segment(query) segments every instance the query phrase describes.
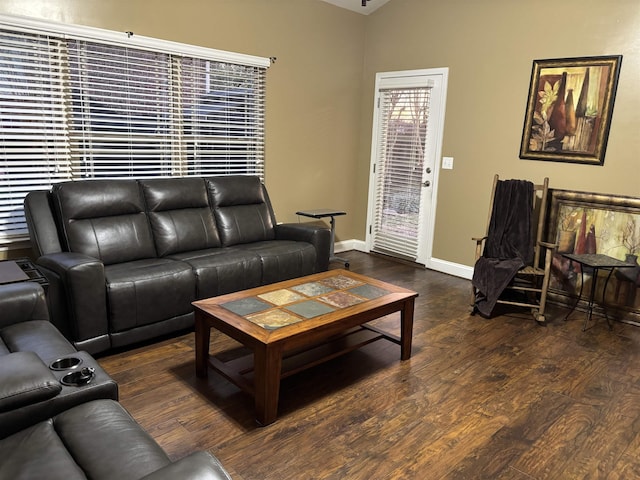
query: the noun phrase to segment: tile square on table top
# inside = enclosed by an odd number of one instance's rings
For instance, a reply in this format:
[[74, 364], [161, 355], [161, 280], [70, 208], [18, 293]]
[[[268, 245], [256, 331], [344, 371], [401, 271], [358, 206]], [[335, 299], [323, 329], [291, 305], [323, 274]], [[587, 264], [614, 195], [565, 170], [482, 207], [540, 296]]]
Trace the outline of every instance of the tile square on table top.
[[384, 289], [372, 285], [366, 284], [353, 288], [349, 289], [349, 292], [368, 299], [373, 299], [381, 297], [390, 293], [392, 293]]
[[328, 305], [318, 301], [314, 300], [309, 300], [302, 302], [298, 303], [287, 306], [286, 309], [296, 314], [308, 319], [325, 314], [329, 313], [335, 310], [335, 309]]
[[361, 303], [365, 301], [362, 297], [356, 296], [344, 291], [337, 291], [329, 294], [320, 296], [319, 300], [334, 306], [338, 308], [344, 308], [355, 305]]
[[337, 275], [333, 277], [329, 277], [325, 279], [321, 280], [322, 283], [336, 289], [344, 289], [364, 284], [364, 282], [357, 280], [351, 278], [343, 275]]
[[331, 287], [318, 282], [310, 282], [291, 287], [291, 289], [301, 293], [309, 297], [313, 297], [325, 294], [335, 290]]
[[286, 289], [282, 289], [258, 295], [259, 299], [265, 300], [275, 305], [281, 306], [301, 300], [305, 298], [301, 295], [290, 290]]
[[250, 315], [245, 318], [250, 321], [268, 330], [273, 330], [302, 321], [302, 319], [285, 311], [276, 309], [274, 310], [258, 313], [254, 315]]
[[274, 307], [270, 304], [255, 297], [250, 297], [225, 303], [220, 305], [224, 308], [240, 316], [244, 316], [263, 311]]

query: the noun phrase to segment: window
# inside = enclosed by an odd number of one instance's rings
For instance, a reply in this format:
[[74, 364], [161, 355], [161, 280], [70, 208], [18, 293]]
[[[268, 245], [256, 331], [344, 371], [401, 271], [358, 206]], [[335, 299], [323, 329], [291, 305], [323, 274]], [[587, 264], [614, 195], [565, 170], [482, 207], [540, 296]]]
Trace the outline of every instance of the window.
[[27, 232], [22, 205], [26, 192], [49, 188], [55, 182], [91, 178], [145, 178], [161, 176], [248, 174], [264, 177], [264, 122], [265, 80], [269, 59], [225, 52], [100, 30], [0, 17], [0, 244], [25, 239]]

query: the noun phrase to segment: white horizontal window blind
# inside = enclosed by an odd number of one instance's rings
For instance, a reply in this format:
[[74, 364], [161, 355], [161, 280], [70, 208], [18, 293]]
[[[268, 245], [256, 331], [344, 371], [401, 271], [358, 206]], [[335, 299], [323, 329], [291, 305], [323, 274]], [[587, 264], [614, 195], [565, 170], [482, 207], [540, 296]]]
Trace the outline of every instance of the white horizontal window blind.
[[376, 165], [377, 173], [374, 222], [372, 226], [373, 250], [384, 253], [393, 252], [414, 261], [417, 255], [418, 236], [421, 219], [420, 200], [430, 95], [431, 87], [426, 88], [386, 89], [380, 91], [380, 119], [378, 143], [379, 160]]
[[248, 174], [264, 177], [264, 114], [267, 59], [237, 55], [240, 61], [234, 62], [234, 54], [143, 38], [133, 47], [110, 31], [94, 40], [95, 29], [74, 28], [71, 34], [63, 32], [3, 25], [0, 21], [0, 139], [2, 150], [0, 174], [0, 244], [25, 239], [27, 233], [22, 204], [27, 191], [49, 189], [54, 182], [91, 178], [145, 178], [161, 176]]
[[64, 46], [58, 39], [40, 35], [24, 35], [18, 32], [0, 30], [0, 151], [2, 156], [0, 160], [0, 240], [27, 232], [22, 207], [24, 197], [28, 191], [48, 187], [54, 182], [69, 178], [67, 132], [66, 127], [64, 94], [61, 80], [64, 69]]
[[265, 72], [263, 68], [207, 61], [191, 58], [182, 58], [175, 66], [183, 85], [179, 102], [182, 106], [183, 129], [185, 136], [181, 153], [187, 160], [188, 173], [198, 175], [245, 174], [254, 174], [262, 177], [264, 172], [264, 134]]
[[171, 57], [167, 54], [111, 45], [72, 40], [68, 44], [69, 65], [68, 86], [70, 158], [73, 178], [120, 178], [129, 176], [139, 178], [172, 174], [172, 142], [180, 140], [180, 123], [172, 119], [173, 87], [171, 80]]

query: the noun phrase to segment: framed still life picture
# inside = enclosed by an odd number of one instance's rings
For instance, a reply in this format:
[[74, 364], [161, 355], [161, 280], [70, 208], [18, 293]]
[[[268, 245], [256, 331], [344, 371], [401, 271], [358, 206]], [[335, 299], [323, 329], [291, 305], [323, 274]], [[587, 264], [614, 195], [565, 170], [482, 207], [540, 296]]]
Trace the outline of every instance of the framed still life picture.
[[613, 317], [623, 321], [640, 325], [640, 266], [638, 259], [640, 255], [640, 198], [594, 193], [551, 189], [550, 194], [549, 218], [547, 228], [547, 238], [557, 244], [557, 248], [553, 254], [549, 287], [551, 292], [557, 294], [559, 302], [568, 305], [575, 303], [583, 287], [582, 280], [595, 289], [597, 280], [593, 278], [593, 270], [583, 271], [581, 266], [564, 257], [565, 253], [582, 254], [603, 254], [631, 265], [626, 268], [608, 269], [608, 275], [602, 275], [602, 281], [597, 284], [598, 294]]
[[622, 55], [612, 56], [586, 57], [543, 60], [534, 60], [532, 70], [520, 152], [520, 158], [528, 159], [603, 165], [622, 58]]

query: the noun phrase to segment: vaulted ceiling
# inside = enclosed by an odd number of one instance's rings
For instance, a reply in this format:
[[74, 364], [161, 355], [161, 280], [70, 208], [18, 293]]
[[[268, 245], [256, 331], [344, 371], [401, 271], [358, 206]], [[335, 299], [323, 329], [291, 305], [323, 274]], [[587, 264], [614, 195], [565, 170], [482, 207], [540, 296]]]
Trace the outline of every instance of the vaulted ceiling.
[[362, 0], [321, 0], [328, 3], [366, 15], [374, 11], [379, 8], [390, 0], [366, 0], [366, 6], [362, 7]]

